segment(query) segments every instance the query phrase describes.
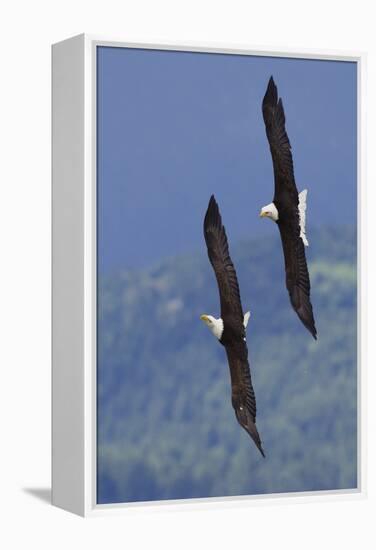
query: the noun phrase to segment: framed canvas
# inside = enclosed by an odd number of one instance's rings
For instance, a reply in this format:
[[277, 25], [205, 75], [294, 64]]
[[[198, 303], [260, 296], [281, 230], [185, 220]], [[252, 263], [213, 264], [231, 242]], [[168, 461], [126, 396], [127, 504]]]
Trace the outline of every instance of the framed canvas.
[[52, 46], [53, 313], [52, 440], [52, 498], [55, 505], [84, 516], [147, 505], [194, 506], [251, 505], [266, 499], [360, 498], [365, 492], [364, 434], [364, 372], [362, 365], [365, 278], [362, 205], [364, 201], [362, 92], [364, 77], [364, 55], [331, 52], [273, 51], [217, 45], [135, 44], [81, 35]]

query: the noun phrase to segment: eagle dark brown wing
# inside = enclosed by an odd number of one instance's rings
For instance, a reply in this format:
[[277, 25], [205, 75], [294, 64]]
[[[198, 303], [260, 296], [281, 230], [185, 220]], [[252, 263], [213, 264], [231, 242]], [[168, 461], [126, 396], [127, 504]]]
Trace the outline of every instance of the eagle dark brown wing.
[[278, 97], [278, 91], [273, 79], [271, 76], [263, 101], [262, 106], [263, 117], [265, 124], [267, 139], [268, 139], [273, 162], [275, 185], [275, 189], [274, 202], [282, 194], [288, 193], [293, 202], [298, 206], [298, 191], [295, 183], [293, 162], [290, 143], [285, 126], [285, 116], [282, 99]]
[[273, 201], [278, 211], [279, 218], [277, 222], [280, 231], [285, 261], [286, 283], [291, 303], [299, 318], [315, 339], [317, 339], [317, 335], [310, 296], [310, 279], [306, 259], [304, 243], [300, 235], [299, 196], [295, 181], [292, 155], [290, 142], [285, 127], [285, 116], [282, 99], [278, 97], [278, 90], [271, 76], [262, 104], [263, 115], [273, 163], [275, 186], [275, 192]]
[[245, 342], [240, 342], [232, 346], [226, 346], [226, 351], [230, 370], [232, 390], [232, 403], [238, 423], [246, 430], [256, 445], [263, 457], [265, 457], [261, 441], [256, 425], [256, 402], [247, 355], [247, 348]]
[[280, 232], [284, 255], [285, 262], [286, 282], [286, 286], [289, 293], [290, 301], [299, 318], [307, 329], [312, 335], [314, 339], [317, 339], [317, 333], [310, 296], [310, 281], [305, 252], [305, 247], [302, 239], [299, 235], [300, 230], [296, 228], [296, 225], [285, 223], [281, 220], [278, 224]]
[[219, 290], [221, 310], [221, 316], [225, 324], [234, 323], [243, 328], [243, 314], [237, 277], [235, 269], [229, 254], [229, 248], [225, 229], [223, 225], [217, 202], [212, 194], [210, 199], [204, 221], [204, 235], [207, 247], [208, 256], [215, 273]]
[[223, 322], [223, 333], [220, 340], [226, 349], [231, 377], [232, 393], [232, 404], [238, 421], [251, 437], [263, 456], [265, 456], [261, 445], [261, 441], [255, 424], [256, 418], [256, 403], [248, 360], [248, 352], [245, 335], [244, 320], [238, 283], [235, 269], [230, 257], [228, 243], [218, 206], [213, 195], [210, 199], [204, 222], [204, 234], [209, 258], [215, 273], [218, 285], [221, 307], [221, 315]]

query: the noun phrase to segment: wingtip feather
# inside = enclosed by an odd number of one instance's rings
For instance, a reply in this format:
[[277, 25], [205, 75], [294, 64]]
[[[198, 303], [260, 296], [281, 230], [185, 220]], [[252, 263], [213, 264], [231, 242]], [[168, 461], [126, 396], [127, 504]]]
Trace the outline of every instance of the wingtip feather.
[[278, 92], [277, 87], [274, 81], [273, 76], [271, 76], [268, 82], [268, 83], [265, 95], [263, 101], [263, 106], [264, 108], [268, 105], [276, 106], [278, 99]]
[[264, 452], [261, 441], [258, 435], [257, 429], [256, 427], [256, 431], [258, 438], [256, 438], [249, 432], [256, 446], [263, 457], [264, 458], [266, 458], [265, 452]]
[[268, 88], [273, 89], [273, 88], [276, 89], [275, 81], [274, 80], [273, 75], [271, 75], [268, 82]]
[[221, 216], [219, 210], [218, 204], [213, 193], [210, 198], [204, 220], [204, 228], [205, 232], [210, 226], [220, 227], [222, 224]]
[[310, 318], [306, 318], [302, 316], [297, 312], [303, 324], [310, 333], [315, 340], [317, 341], [317, 331], [315, 326], [315, 322], [313, 318], [313, 314], [311, 312]]

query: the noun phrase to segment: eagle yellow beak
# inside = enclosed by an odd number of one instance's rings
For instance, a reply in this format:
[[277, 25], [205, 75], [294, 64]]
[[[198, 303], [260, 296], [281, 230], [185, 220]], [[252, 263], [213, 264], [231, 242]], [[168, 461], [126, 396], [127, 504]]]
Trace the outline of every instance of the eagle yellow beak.
[[204, 314], [200, 316], [200, 319], [205, 322], [208, 321], [208, 316]]
[[267, 213], [262, 211], [261, 211], [259, 215], [259, 217], [266, 217], [267, 215]]

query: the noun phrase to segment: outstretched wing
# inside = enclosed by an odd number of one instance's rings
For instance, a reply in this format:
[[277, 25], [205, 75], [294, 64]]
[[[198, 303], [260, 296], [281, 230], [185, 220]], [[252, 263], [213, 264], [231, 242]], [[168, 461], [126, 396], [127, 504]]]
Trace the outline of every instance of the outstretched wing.
[[240, 425], [245, 429], [252, 439], [263, 456], [265, 457], [260, 438], [256, 425], [256, 402], [255, 395], [252, 383], [249, 365], [247, 357], [247, 350], [246, 343], [239, 342], [233, 347], [226, 347], [227, 356], [230, 369], [232, 389], [232, 404], [235, 411], [236, 417]]
[[263, 117], [265, 124], [267, 137], [269, 142], [273, 163], [275, 184], [274, 203], [282, 195], [288, 193], [298, 206], [298, 194], [295, 182], [294, 174], [293, 161], [291, 151], [291, 147], [285, 127], [285, 117], [282, 99], [278, 97], [278, 91], [273, 79], [271, 76], [263, 101], [262, 106]]
[[300, 229], [296, 225], [292, 219], [290, 222], [279, 223], [278, 226], [280, 231], [285, 261], [286, 280], [286, 284], [289, 294], [291, 303], [299, 318], [315, 339], [317, 339], [317, 335], [310, 296], [310, 282], [305, 253], [305, 247], [302, 239], [300, 236]]
[[219, 290], [221, 309], [221, 317], [226, 325], [226, 319], [232, 318], [239, 327], [243, 327], [243, 314], [237, 277], [235, 269], [229, 254], [229, 250], [227, 238], [217, 203], [213, 194], [210, 199], [204, 222], [204, 235], [207, 247], [208, 256], [215, 273]]
[[304, 325], [311, 333], [316, 340], [317, 334], [310, 297], [310, 283], [303, 241], [301, 237], [299, 210], [299, 197], [295, 181], [291, 147], [285, 127], [285, 116], [282, 101], [278, 96], [278, 90], [271, 76], [263, 101], [262, 108], [265, 125], [273, 162], [275, 185], [275, 192], [273, 201], [277, 206], [279, 214], [278, 226], [280, 231], [285, 259], [286, 283], [292, 305]]
[[232, 335], [224, 342], [230, 370], [232, 389], [232, 402], [238, 422], [250, 435], [263, 456], [265, 456], [261, 445], [261, 441], [255, 424], [256, 416], [256, 402], [253, 388], [248, 360], [248, 352], [244, 334], [243, 315], [238, 283], [235, 269], [230, 257], [228, 243], [218, 206], [213, 194], [210, 199], [204, 222], [204, 234], [209, 258], [215, 273], [219, 289], [221, 308], [221, 314], [224, 324], [224, 333]]

